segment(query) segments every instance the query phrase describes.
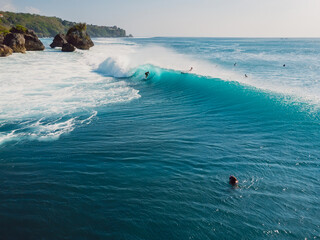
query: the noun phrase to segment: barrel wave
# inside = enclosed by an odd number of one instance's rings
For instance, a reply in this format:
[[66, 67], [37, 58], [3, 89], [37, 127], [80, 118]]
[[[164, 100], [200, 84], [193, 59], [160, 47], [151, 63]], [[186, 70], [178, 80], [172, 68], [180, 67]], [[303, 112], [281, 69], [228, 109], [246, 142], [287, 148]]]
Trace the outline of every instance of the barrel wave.
[[[49, 64], [44, 68], [36, 64], [28, 74], [15, 73], [14, 69], [25, 65], [14, 57], [5, 60], [8, 71], [1, 74], [1, 111], [0, 132], [2, 139], [0, 147], [0, 234], [6, 239], [230, 239], [316, 239], [320, 236], [319, 177], [320, 136], [319, 87], [320, 39], [249, 39], [143, 38], [139, 39], [95, 39], [95, 47], [88, 52], [80, 51], [58, 57], [65, 63], [60, 66]], [[228, 185], [229, 175], [235, 175], [239, 181], [238, 188]], [[46, 50], [43, 62], [60, 53], [53, 50]], [[39, 53], [23, 55], [24, 61], [34, 57], [39, 58]], [[145, 78], [145, 72], [150, 72], [149, 78]], [[192, 71], [185, 74], [192, 67]]]

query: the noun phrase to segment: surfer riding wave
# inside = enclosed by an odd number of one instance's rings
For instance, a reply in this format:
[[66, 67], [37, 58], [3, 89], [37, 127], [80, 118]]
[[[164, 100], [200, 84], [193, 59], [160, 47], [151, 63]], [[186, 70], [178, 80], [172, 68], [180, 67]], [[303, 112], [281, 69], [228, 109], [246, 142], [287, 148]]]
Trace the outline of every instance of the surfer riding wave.
[[191, 73], [193, 69], [193, 67], [192, 67], [187, 71], [182, 71], [181, 74]]

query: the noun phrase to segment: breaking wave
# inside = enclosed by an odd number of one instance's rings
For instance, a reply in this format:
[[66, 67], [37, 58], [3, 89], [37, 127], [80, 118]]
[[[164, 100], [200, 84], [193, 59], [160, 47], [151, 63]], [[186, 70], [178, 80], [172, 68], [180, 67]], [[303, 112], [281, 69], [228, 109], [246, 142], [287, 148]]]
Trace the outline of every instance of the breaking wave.
[[[57, 139], [63, 134], [72, 132], [76, 128], [93, 119], [98, 114], [96, 109], [100, 106], [122, 102], [127, 102], [140, 97], [139, 92], [130, 85], [127, 79], [139, 80], [144, 79], [144, 71], [151, 71], [151, 77], [155, 76], [161, 80], [161, 75], [167, 72], [176, 73], [165, 75], [170, 78], [179, 77], [180, 72], [184, 72], [193, 67], [192, 76], [205, 78], [209, 81], [217, 79], [239, 83], [253, 88], [259, 91], [281, 94], [297, 101], [307, 102], [318, 107], [320, 100], [320, 91], [319, 81], [292, 81], [291, 75], [281, 75], [281, 81], [277, 81], [279, 76], [270, 72], [262, 74], [253, 71], [248, 77], [244, 77], [244, 73], [249, 70], [245, 68], [228, 68], [207, 59], [203, 55], [192, 52], [189, 54], [181, 53], [160, 44], [139, 44], [132, 41], [113, 39], [95, 39], [96, 46], [89, 51], [78, 50], [74, 53], [68, 54], [47, 48], [44, 52], [30, 52], [24, 55], [14, 55], [1, 61], [0, 67], [7, 70], [0, 72], [0, 143], [20, 139], [53, 140]], [[254, 62], [265, 60], [272, 61], [277, 58], [276, 53], [264, 54], [245, 53], [240, 46], [236, 46], [238, 50], [233, 53], [238, 59], [246, 57]], [[215, 54], [224, 59], [230, 58], [230, 51], [221, 51]], [[44, 40], [47, 46], [51, 40]], [[212, 52], [218, 51], [213, 47]]]

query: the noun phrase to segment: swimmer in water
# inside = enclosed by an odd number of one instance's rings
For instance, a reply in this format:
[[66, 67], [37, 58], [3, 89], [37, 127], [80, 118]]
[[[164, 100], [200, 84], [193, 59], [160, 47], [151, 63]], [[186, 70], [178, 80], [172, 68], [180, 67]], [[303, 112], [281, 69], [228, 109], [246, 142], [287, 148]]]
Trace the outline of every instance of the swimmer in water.
[[236, 64], [238, 63], [234, 63], [234, 66], [238, 65]]
[[286, 67], [285, 63], [284, 65], [283, 63], [283, 67]]
[[232, 175], [229, 177], [229, 184], [233, 186], [234, 186], [238, 185], [238, 181], [236, 177]]
[[246, 73], [245, 75], [246, 79], [248, 77]]

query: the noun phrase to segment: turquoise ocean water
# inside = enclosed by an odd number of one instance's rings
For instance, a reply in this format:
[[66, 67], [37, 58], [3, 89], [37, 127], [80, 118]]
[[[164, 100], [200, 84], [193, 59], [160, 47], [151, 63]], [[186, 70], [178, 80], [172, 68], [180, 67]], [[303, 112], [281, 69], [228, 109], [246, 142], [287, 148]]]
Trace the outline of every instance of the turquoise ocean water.
[[[95, 47], [88, 51], [77, 51], [73, 53], [63, 53], [56, 49], [14, 55], [0, 60], [0, 239], [121, 239], [125, 240], [184, 239], [320, 239], [320, 233], [320, 167], [320, 39], [258, 39], [204, 38], [134, 38], [130, 39], [95, 39]], [[229, 175], [235, 175], [239, 181], [239, 187], [231, 187], [228, 183]], [[151, 72], [148, 80], [143, 76], [146, 71]], [[43, 39], [46, 46], [51, 43], [51, 39]], [[192, 73], [180, 74], [192, 67]]]

